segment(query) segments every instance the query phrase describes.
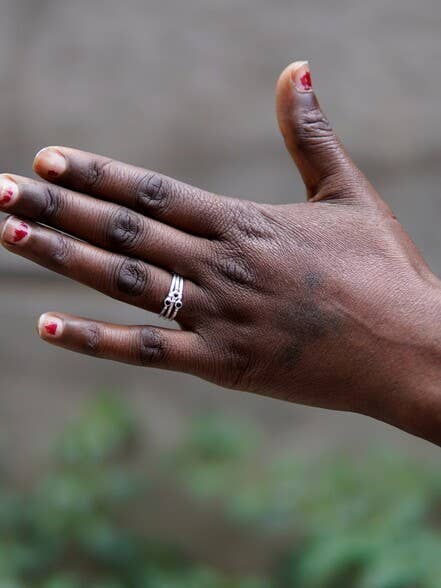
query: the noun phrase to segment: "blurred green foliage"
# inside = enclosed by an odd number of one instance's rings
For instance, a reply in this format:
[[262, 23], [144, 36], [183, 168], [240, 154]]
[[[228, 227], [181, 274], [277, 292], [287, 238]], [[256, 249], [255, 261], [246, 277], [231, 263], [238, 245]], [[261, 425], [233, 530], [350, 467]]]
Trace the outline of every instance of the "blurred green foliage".
[[[140, 474], [139, 457], [146, 463], [146, 449], [139, 446], [136, 422], [120, 403], [110, 397], [101, 397], [85, 409], [85, 414], [66, 430], [57, 444], [52, 469], [39, 479], [31, 490], [20, 492], [9, 487], [5, 477], [0, 479], [0, 588], [328, 588], [439, 588], [441, 584], [441, 475], [435, 468], [404, 457], [375, 452], [362, 458], [341, 455], [309, 463], [291, 457], [274, 460], [265, 457], [265, 445], [255, 432], [209, 416], [198, 420], [177, 447], [159, 460], [150, 459], [146, 476]], [[156, 508], [150, 489], [170, 480], [197, 506], [214, 505], [252, 543], [257, 534], [272, 540], [283, 540], [285, 556], [275, 555], [265, 578], [236, 578], [198, 562], [195, 554], [190, 559], [180, 547], [161, 544], [130, 524], [130, 515], [141, 507], [147, 512]]]

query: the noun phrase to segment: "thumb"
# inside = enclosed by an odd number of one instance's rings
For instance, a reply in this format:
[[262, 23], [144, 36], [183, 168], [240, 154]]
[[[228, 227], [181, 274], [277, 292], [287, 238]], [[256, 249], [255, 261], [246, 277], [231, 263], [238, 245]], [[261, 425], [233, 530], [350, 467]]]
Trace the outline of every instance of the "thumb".
[[318, 200], [349, 197], [353, 199], [355, 195], [353, 191], [343, 190], [348, 184], [345, 180], [349, 180], [349, 185], [354, 186], [354, 180], [358, 178], [366, 180], [346, 152], [321, 109], [312, 86], [309, 64], [304, 61], [291, 63], [280, 75], [276, 90], [277, 114], [279, 125], [287, 147], [299, 170], [306, 186], [309, 199]]

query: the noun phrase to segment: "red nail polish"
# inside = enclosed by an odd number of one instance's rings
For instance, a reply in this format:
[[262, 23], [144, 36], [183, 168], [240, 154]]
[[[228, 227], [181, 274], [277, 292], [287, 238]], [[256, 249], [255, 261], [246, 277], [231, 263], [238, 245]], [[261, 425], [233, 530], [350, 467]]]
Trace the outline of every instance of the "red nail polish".
[[14, 229], [14, 233], [13, 242], [18, 242], [20, 241], [28, 235], [29, 229], [29, 228], [25, 223], [21, 222], [19, 227]]
[[29, 238], [31, 231], [30, 226], [16, 217], [10, 216], [3, 225], [3, 228], [1, 232], [0, 239], [5, 243], [16, 244], [24, 240]]
[[65, 172], [67, 167], [67, 161], [60, 151], [53, 147], [51, 148], [46, 148], [42, 150], [37, 154], [34, 162], [34, 166], [37, 172], [38, 173], [51, 178], [57, 178]]
[[18, 185], [3, 174], [0, 177], [0, 205], [4, 206], [10, 204], [18, 194]]
[[310, 71], [308, 62], [300, 62], [297, 67], [292, 73], [292, 78], [297, 91], [302, 92], [312, 92], [312, 83]]
[[38, 331], [41, 337], [45, 338], [50, 337], [54, 338], [59, 338], [62, 336], [63, 328], [63, 321], [57, 317], [52, 316], [49, 314], [43, 314], [40, 318], [38, 322]]
[[300, 83], [302, 84], [304, 91], [308, 91], [312, 89], [312, 83], [311, 76], [309, 71], [306, 71], [300, 78]]
[[12, 189], [8, 189], [4, 191], [0, 200], [0, 204], [5, 204], [10, 202], [11, 201], [14, 194]]
[[46, 332], [50, 335], [54, 336], [56, 333], [58, 328], [58, 324], [54, 322], [55, 323], [50, 323], [45, 325], [44, 327]]

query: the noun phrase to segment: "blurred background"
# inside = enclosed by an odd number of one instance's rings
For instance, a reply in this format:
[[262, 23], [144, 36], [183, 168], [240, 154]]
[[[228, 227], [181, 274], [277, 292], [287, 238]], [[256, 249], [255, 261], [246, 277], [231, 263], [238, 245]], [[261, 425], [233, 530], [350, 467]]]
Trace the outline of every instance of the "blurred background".
[[[0, 443], [3, 471], [0, 483], [0, 588], [23, 586], [67, 587], [88, 586], [198, 587], [263, 586], [394, 588], [440, 588], [440, 563], [438, 449], [387, 426], [356, 415], [321, 411], [221, 389], [191, 377], [96, 361], [47, 346], [34, 333], [36, 318], [44, 311], [55, 310], [123, 323], [158, 322], [155, 317], [111, 300], [0, 251]], [[441, 5], [438, 0], [297, 0], [210, 0], [160, 0], [0, 0], [0, 170], [29, 175], [35, 151], [46, 145], [63, 144], [106, 155], [158, 171], [213, 191], [268, 202], [303, 201], [304, 190], [279, 136], [274, 111], [274, 86], [280, 72], [291, 60], [310, 59], [315, 89], [332, 123], [353, 156], [392, 207], [437, 274], [441, 275], [440, 198], [441, 126], [439, 122], [441, 43]], [[282, 457], [290, 464], [272, 471]], [[413, 536], [414, 543], [400, 544], [403, 537]], [[161, 545], [172, 543], [181, 555]]]

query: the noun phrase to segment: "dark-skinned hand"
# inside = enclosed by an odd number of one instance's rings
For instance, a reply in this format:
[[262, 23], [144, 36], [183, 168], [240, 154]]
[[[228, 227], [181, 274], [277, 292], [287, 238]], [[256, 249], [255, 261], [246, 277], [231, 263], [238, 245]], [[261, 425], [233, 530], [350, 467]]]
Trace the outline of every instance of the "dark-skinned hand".
[[277, 87], [277, 109], [279, 124], [287, 146], [306, 184], [308, 203], [284, 205], [265, 205], [210, 193], [153, 172], [66, 147], [49, 147], [38, 153], [33, 167], [44, 182], [5, 173], [1, 178], [0, 207], [11, 214], [0, 226], [1, 242], [10, 251], [122, 301], [156, 313], [161, 311], [174, 272], [184, 277], [184, 304], [177, 317], [181, 329], [152, 326], [121, 326], [54, 312], [41, 316], [38, 331], [44, 340], [77, 352], [123, 362], [187, 372], [229, 388], [249, 391], [299, 403], [368, 414], [441, 444], [441, 286], [392, 212], [346, 153], [321, 110], [312, 87], [307, 62], [295, 62], [281, 74]]

